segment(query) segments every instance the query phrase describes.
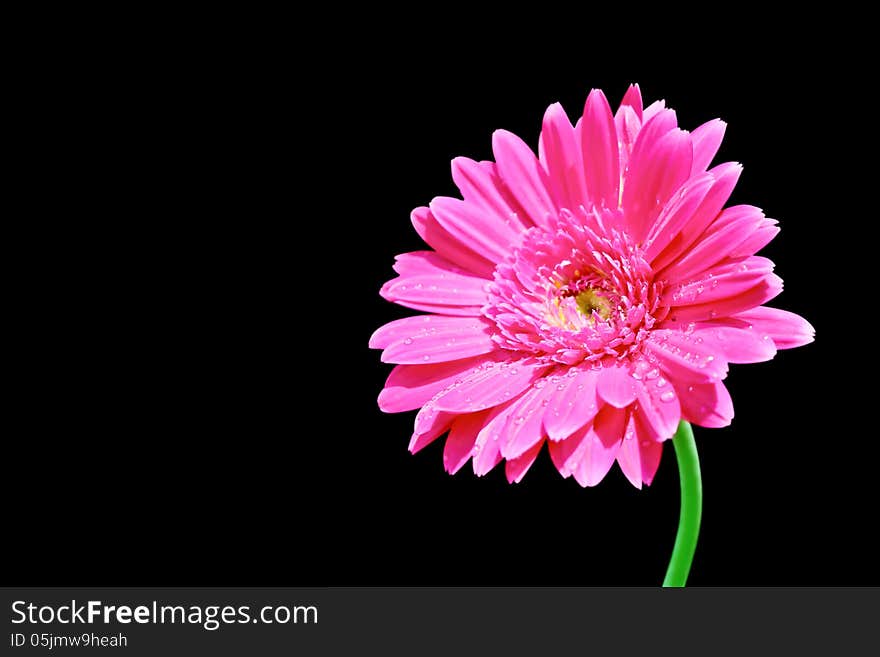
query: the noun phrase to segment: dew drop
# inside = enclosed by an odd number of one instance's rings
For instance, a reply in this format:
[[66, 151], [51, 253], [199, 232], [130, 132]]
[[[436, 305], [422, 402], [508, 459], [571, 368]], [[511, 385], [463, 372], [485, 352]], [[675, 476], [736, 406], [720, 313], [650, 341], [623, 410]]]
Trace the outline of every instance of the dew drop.
[[670, 390], [663, 393], [660, 397], [661, 401], [666, 402], [671, 402], [675, 397], [675, 396], [674, 392]]
[[430, 356], [428, 355], [424, 355], [423, 357], [423, 361], [428, 361], [430, 360]]
[[523, 424], [524, 420], [524, 417], [522, 416], [518, 416], [515, 420], [515, 424], [519, 425]]
[[664, 378], [660, 377], [657, 381], [656, 386], [659, 388], [667, 386], [667, 382]]
[[407, 338], [403, 341], [405, 345], [409, 345], [413, 343], [413, 339], [411, 338]]

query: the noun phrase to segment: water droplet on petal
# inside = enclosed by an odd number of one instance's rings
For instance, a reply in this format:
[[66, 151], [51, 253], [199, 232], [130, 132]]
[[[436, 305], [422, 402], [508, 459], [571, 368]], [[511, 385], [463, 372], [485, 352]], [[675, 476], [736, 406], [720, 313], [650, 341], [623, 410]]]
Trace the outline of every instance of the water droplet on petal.
[[663, 393], [662, 393], [660, 397], [661, 401], [666, 402], [671, 402], [675, 397], [675, 396], [674, 392], [670, 390]]
[[424, 361], [428, 361], [430, 360], [430, 356], [428, 355], [424, 355], [423, 358]]
[[413, 340], [412, 338], [406, 338], [404, 341], [405, 346], [406, 345], [408, 345], [412, 344]]

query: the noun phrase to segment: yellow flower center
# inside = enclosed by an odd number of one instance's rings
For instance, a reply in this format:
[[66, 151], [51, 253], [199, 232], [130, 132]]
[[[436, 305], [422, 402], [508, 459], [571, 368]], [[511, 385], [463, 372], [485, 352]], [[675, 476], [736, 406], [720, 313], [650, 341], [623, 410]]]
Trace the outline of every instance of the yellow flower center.
[[596, 311], [603, 320], [607, 320], [611, 313], [611, 305], [608, 299], [592, 288], [588, 288], [574, 296], [579, 311], [588, 318], [592, 318], [592, 312]]

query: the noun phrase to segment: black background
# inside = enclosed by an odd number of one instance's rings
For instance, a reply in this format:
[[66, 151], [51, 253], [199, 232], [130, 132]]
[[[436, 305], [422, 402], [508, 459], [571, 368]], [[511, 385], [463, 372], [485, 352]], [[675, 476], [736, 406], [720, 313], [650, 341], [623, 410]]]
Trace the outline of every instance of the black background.
[[507, 485], [501, 466], [484, 478], [443, 472], [441, 440], [412, 457], [406, 450], [414, 414], [382, 415], [374, 402], [390, 369], [366, 345], [374, 328], [408, 313], [377, 296], [396, 254], [423, 248], [409, 223], [409, 211], [439, 195], [455, 195], [448, 164], [457, 154], [488, 160], [492, 130], [507, 128], [535, 147], [544, 109], [556, 100], [576, 119], [591, 88], [602, 87], [615, 107], [630, 81], [640, 83], [646, 103], [664, 97], [686, 129], [718, 116], [730, 124], [718, 161], [739, 160], [746, 168], [730, 203], [754, 203], [779, 220], [783, 231], [763, 253], [774, 260], [787, 288], [772, 304], [800, 313], [817, 328], [816, 342], [762, 364], [733, 366], [727, 382], [737, 411], [731, 428], [696, 431], [705, 489], [703, 528], [690, 582], [695, 585], [880, 584], [874, 533], [877, 462], [872, 305], [868, 225], [875, 221], [874, 189], [861, 162], [873, 121], [857, 54], [806, 31], [780, 45], [770, 29], [700, 39], [684, 28], [638, 39], [598, 27], [540, 46], [520, 31], [425, 33], [422, 23], [407, 30], [326, 32], [318, 47], [300, 48], [290, 32], [262, 37], [258, 26], [198, 40], [168, 38], [122, 54], [123, 34], [108, 48], [80, 44], [86, 66], [52, 59], [42, 63], [65, 102], [44, 148], [63, 172], [45, 172], [26, 225], [28, 264], [18, 286], [29, 300], [15, 354], [24, 358], [9, 401], [12, 422], [4, 460], [6, 576], [13, 584], [190, 585], [648, 585], [661, 582], [678, 521], [678, 478], [670, 444], [652, 487], [635, 491], [615, 467], [599, 486], [586, 490], [558, 475], [544, 452], [520, 485]]

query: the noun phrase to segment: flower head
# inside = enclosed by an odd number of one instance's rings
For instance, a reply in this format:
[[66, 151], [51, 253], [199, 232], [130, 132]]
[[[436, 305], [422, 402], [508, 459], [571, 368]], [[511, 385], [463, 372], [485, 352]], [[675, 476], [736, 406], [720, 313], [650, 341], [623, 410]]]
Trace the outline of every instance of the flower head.
[[723, 138], [725, 123], [710, 121], [690, 133], [678, 128], [675, 113], [660, 101], [643, 109], [639, 87], [631, 85], [615, 115], [600, 90], [590, 92], [582, 117], [574, 127], [558, 103], [547, 108], [536, 156], [518, 137], [502, 130], [493, 135], [494, 162], [453, 159], [451, 174], [464, 199], [440, 197], [413, 212], [411, 222], [431, 249], [399, 255], [394, 268], [398, 275], [380, 291], [387, 300], [427, 313], [391, 322], [374, 332], [369, 346], [383, 349], [382, 361], [396, 364], [378, 400], [384, 412], [419, 409], [409, 450], [415, 452], [447, 432], [443, 464], [453, 474], [471, 458], [476, 475], [485, 474], [504, 458], [509, 481], [520, 481], [546, 442], [558, 471], [585, 486], [598, 484], [615, 461], [636, 487], [653, 480], [664, 444], [682, 419], [707, 427], [727, 426], [733, 417], [732, 401], [723, 383], [729, 364], [770, 360], [778, 350], [812, 342], [813, 328], [798, 315], [761, 305], [781, 292], [782, 282], [768, 259], [754, 255], [778, 233], [777, 223], [749, 204], [724, 208], [741, 172], [740, 164], [726, 163], [708, 168]]

